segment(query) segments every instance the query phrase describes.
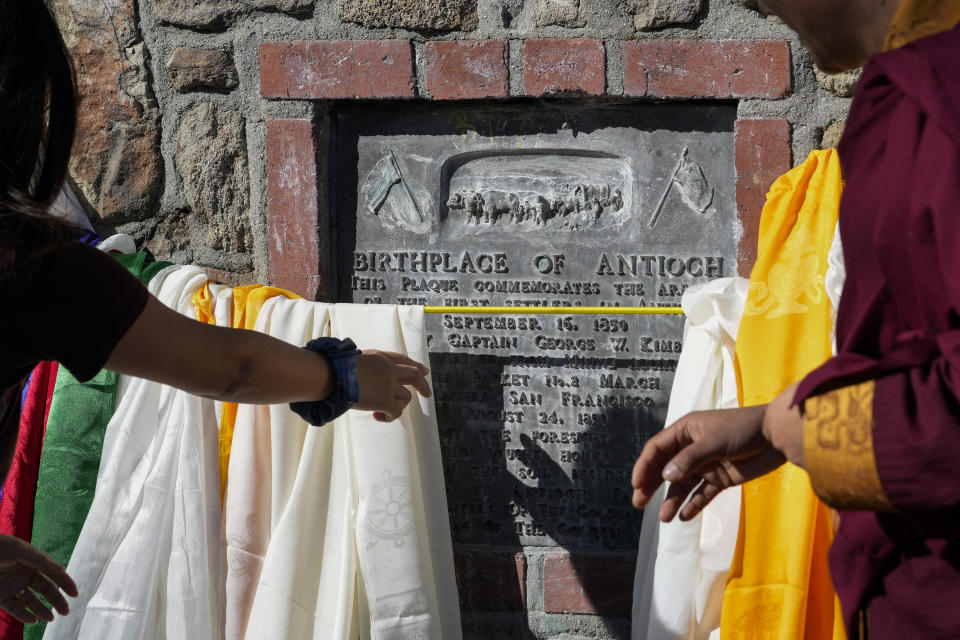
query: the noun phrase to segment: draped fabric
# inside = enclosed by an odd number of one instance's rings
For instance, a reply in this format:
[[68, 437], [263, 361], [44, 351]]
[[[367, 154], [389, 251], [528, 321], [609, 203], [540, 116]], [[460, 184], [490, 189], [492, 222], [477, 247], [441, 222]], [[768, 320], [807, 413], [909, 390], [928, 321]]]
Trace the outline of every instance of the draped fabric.
[[[88, 381], [82, 384], [66, 368], [59, 368], [43, 443], [37, 479], [32, 538], [33, 545], [64, 565], [68, 563], [93, 498], [105, 430], [115, 408], [118, 374], [103, 369]], [[145, 283], [168, 263], [151, 262], [147, 252], [131, 255], [117, 254], [114, 258]], [[45, 623], [41, 622], [25, 627], [25, 638], [42, 638]]]
[[[830, 302], [823, 288], [828, 254], [835, 230], [842, 187], [840, 167], [835, 150], [814, 151], [806, 162], [779, 178], [770, 189], [760, 223], [758, 257], [751, 275], [750, 288], [735, 348], [741, 383], [741, 406], [767, 403], [831, 356], [830, 331]], [[844, 632], [827, 565], [827, 552], [833, 537], [830, 510], [815, 497], [806, 472], [788, 463], [770, 474], [743, 485], [740, 530], [724, 598], [721, 627], [723, 639], [766, 637], [785, 640], [802, 639], [844, 638]]]
[[[233, 315], [233, 288], [217, 283], [209, 281], [193, 296], [192, 301], [196, 314], [197, 320], [205, 323], [223, 327], [231, 327]], [[222, 424], [223, 409], [224, 403], [220, 401], [215, 401], [214, 405], [218, 425]], [[221, 503], [225, 492], [225, 479], [221, 477]]]
[[43, 362], [34, 369], [27, 387], [21, 412], [17, 446], [3, 489], [3, 495], [0, 501], [0, 534], [14, 536], [30, 542], [31, 537], [37, 477], [45, 426], [57, 376], [58, 364], [54, 362]]
[[[336, 640], [368, 637], [384, 639], [460, 638], [459, 611], [437, 429], [432, 399], [414, 399], [398, 422], [378, 424], [369, 413], [351, 412], [323, 428], [311, 428], [285, 406], [240, 408], [231, 453], [225, 505], [225, 531], [227, 542], [227, 585], [226, 628], [228, 638], [311, 637]], [[328, 305], [300, 300], [272, 299], [262, 308], [256, 328], [297, 345], [319, 335], [351, 336], [362, 347], [398, 351], [425, 363], [428, 359], [422, 309], [376, 305]]]
[[126, 234], [115, 234], [104, 239], [97, 244], [97, 248], [102, 251], [109, 253], [118, 252], [124, 254], [133, 254], [137, 251], [134, 239], [130, 236]]
[[[811, 476], [821, 495], [845, 493], [846, 508], [829, 557], [849, 630], [867, 625], [871, 638], [952, 638], [960, 636], [956, 604], [960, 599], [960, 535], [960, 483], [956, 482], [960, 443], [960, 326], [960, 279], [960, 226], [957, 215], [960, 190], [960, 27], [873, 57], [864, 71], [839, 148], [847, 182], [840, 218], [848, 276], [838, 317], [838, 355], [804, 379], [795, 398], [809, 411], [825, 404], [833, 417], [805, 423], [804, 453]], [[848, 486], [851, 469], [864, 481], [859, 487]]]
[[[238, 410], [231, 450], [230, 469], [224, 507], [224, 520], [227, 564], [225, 632], [226, 638], [243, 638], [270, 538], [285, 504], [272, 505], [273, 498], [280, 500], [289, 496], [289, 485], [299, 463], [298, 456], [289, 456], [289, 452], [299, 453], [304, 439], [310, 431], [326, 433], [328, 429], [313, 429], [285, 406], [241, 405]], [[276, 325], [272, 323], [275, 308], [281, 298], [272, 298], [265, 303], [258, 315], [255, 330], [273, 335], [296, 345], [303, 345], [313, 337], [321, 335], [328, 323], [326, 308], [307, 303], [284, 305], [285, 310], [277, 314]], [[322, 515], [314, 520], [313, 536], [315, 541], [322, 540], [325, 521]], [[322, 474], [329, 471], [331, 461], [328, 457], [315, 466], [315, 473]], [[295, 629], [294, 637], [309, 637], [311, 629], [303, 626]], [[317, 494], [313, 499], [322, 505], [327, 499], [327, 495]], [[299, 560], [308, 563], [319, 554], [313, 553]], [[282, 326], [288, 330], [270, 332], [272, 326]], [[312, 606], [302, 610], [312, 611]], [[272, 446], [275, 438], [278, 446]]]
[[[20, 417], [17, 443], [12, 463], [5, 482], [0, 500], [0, 534], [15, 536], [27, 541], [31, 540], [38, 471], [46, 423], [54, 391], [59, 365], [55, 362], [42, 362], [34, 369], [26, 390]], [[11, 640], [22, 637], [24, 624], [11, 616], [5, 611], [0, 611], [0, 638]]]
[[80, 229], [90, 232], [94, 231], [86, 211], [76, 194], [72, 180], [68, 179], [60, 190], [56, 199], [48, 210], [49, 214], [62, 219]]
[[[351, 511], [363, 598], [369, 612], [369, 634], [374, 639], [439, 638], [456, 640], [461, 635], [458, 602], [435, 409], [433, 399], [416, 396], [398, 421], [384, 424], [375, 421], [369, 412], [350, 412], [337, 422], [334, 434], [345, 441], [357, 501]], [[366, 348], [397, 351], [421, 362], [429, 362], [422, 308], [360, 305], [337, 305], [331, 315], [331, 334], [349, 335]], [[265, 575], [271, 559], [268, 554]]]
[[27, 397], [29, 390], [30, 382], [32, 378], [34, 372], [32, 372], [27, 378], [22, 391], [20, 395], [20, 411], [23, 411], [24, 405], [26, 403]]
[[[232, 328], [254, 329], [259, 312], [267, 300], [273, 297], [280, 296], [292, 299], [299, 298], [296, 294], [277, 288], [255, 284], [233, 288], [233, 302], [231, 324]], [[238, 404], [224, 402], [220, 410], [219, 459], [221, 502], [225, 499], [228, 469], [235, 423], [238, 409]], [[207, 308], [209, 300], [202, 289], [200, 295], [193, 301], [197, 309]]]
[[960, 4], [954, 0], [901, 0], [887, 36], [884, 46], [884, 51], [894, 50], [916, 40], [942, 32], [960, 24]]
[[[734, 551], [740, 514], [740, 488], [732, 488], [722, 493], [695, 518], [687, 522], [660, 523], [657, 516], [666, 489], [664, 485], [644, 511], [634, 590], [632, 637], [636, 640], [698, 640], [719, 637], [720, 615], [724, 588]], [[681, 352], [672, 388], [665, 427], [693, 411], [739, 407], [734, 360], [735, 341], [748, 288], [748, 281], [743, 278], [722, 278], [686, 289], [681, 301], [686, 318]]]
[[[94, 498], [67, 569], [81, 590], [69, 616], [59, 617], [47, 627], [44, 638], [87, 638], [127, 640], [162, 638], [216, 638], [222, 634], [221, 518], [217, 469], [217, 441], [213, 402], [151, 381], [135, 378], [129, 382], [106, 431]], [[172, 266], [161, 271], [150, 282], [149, 289], [163, 304], [192, 316], [191, 297], [208, 279], [200, 268]]]
[[846, 271], [843, 253], [843, 249], [839, 223], [836, 227], [827, 258], [828, 265], [826, 270], [824, 286], [831, 305], [831, 328], [830, 332], [831, 350], [834, 355], [837, 353], [836, 334], [837, 319], [839, 306], [846, 277]]

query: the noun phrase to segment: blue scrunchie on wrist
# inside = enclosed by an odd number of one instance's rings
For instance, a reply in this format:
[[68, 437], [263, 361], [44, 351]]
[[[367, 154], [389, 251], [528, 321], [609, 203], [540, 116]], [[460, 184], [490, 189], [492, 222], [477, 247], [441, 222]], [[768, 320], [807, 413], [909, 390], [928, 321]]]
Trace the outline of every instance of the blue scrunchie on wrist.
[[357, 374], [357, 365], [361, 352], [350, 338], [341, 340], [336, 338], [325, 337], [311, 340], [304, 348], [320, 353], [330, 362], [333, 371], [335, 384], [334, 389], [330, 396], [322, 400], [290, 403], [290, 408], [308, 423], [315, 426], [320, 426], [337, 418], [353, 406], [359, 399], [359, 384]]

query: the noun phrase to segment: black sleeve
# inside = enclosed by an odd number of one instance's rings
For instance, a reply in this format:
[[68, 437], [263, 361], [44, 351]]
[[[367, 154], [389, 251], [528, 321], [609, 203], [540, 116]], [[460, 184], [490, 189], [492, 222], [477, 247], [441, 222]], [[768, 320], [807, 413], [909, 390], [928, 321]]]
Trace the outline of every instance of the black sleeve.
[[78, 242], [68, 242], [42, 257], [16, 285], [18, 334], [24, 340], [24, 344], [38, 359], [58, 361], [81, 381], [89, 380], [104, 366], [114, 348], [143, 310], [149, 295], [142, 283], [112, 258], [98, 250]]

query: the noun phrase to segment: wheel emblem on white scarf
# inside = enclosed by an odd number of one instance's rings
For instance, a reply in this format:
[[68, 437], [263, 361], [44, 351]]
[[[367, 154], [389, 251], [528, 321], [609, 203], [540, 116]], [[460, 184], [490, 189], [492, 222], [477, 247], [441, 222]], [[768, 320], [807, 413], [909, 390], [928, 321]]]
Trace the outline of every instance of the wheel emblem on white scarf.
[[405, 537], [414, 530], [414, 515], [410, 498], [409, 480], [405, 477], [392, 475], [389, 471], [384, 471], [382, 479], [374, 485], [369, 497], [369, 506], [366, 517], [367, 523], [375, 537], [382, 540], [392, 540], [394, 545], [399, 548], [405, 544]]

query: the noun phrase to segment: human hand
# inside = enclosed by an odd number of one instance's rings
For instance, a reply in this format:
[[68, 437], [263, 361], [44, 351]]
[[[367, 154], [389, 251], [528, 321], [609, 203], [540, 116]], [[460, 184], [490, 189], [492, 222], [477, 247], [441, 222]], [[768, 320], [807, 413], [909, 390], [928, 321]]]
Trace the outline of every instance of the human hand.
[[[785, 456], [771, 444], [763, 430], [766, 405], [752, 407], [690, 413], [650, 439], [635, 464], [632, 475], [633, 503], [636, 508], [644, 508], [664, 480], [671, 482], [659, 513], [661, 521], [668, 522], [679, 513], [682, 521], [692, 519], [722, 490], [761, 476], [775, 469], [785, 462]], [[683, 504], [689, 495], [689, 503]]]
[[77, 586], [67, 573], [65, 568], [45, 554], [22, 540], [10, 536], [0, 535], [0, 607], [21, 622], [29, 624], [36, 622], [40, 619], [50, 622], [54, 617], [50, 609], [37, 595], [41, 596], [62, 615], [69, 613], [69, 606], [60, 589], [75, 598], [78, 594]]
[[404, 355], [392, 352], [364, 349], [357, 363], [357, 374], [359, 386], [359, 400], [353, 407], [358, 409], [373, 411], [375, 419], [381, 422], [389, 422], [398, 418], [413, 396], [407, 386], [411, 386], [424, 397], [430, 397], [432, 393], [426, 378], [429, 371], [425, 366]]

